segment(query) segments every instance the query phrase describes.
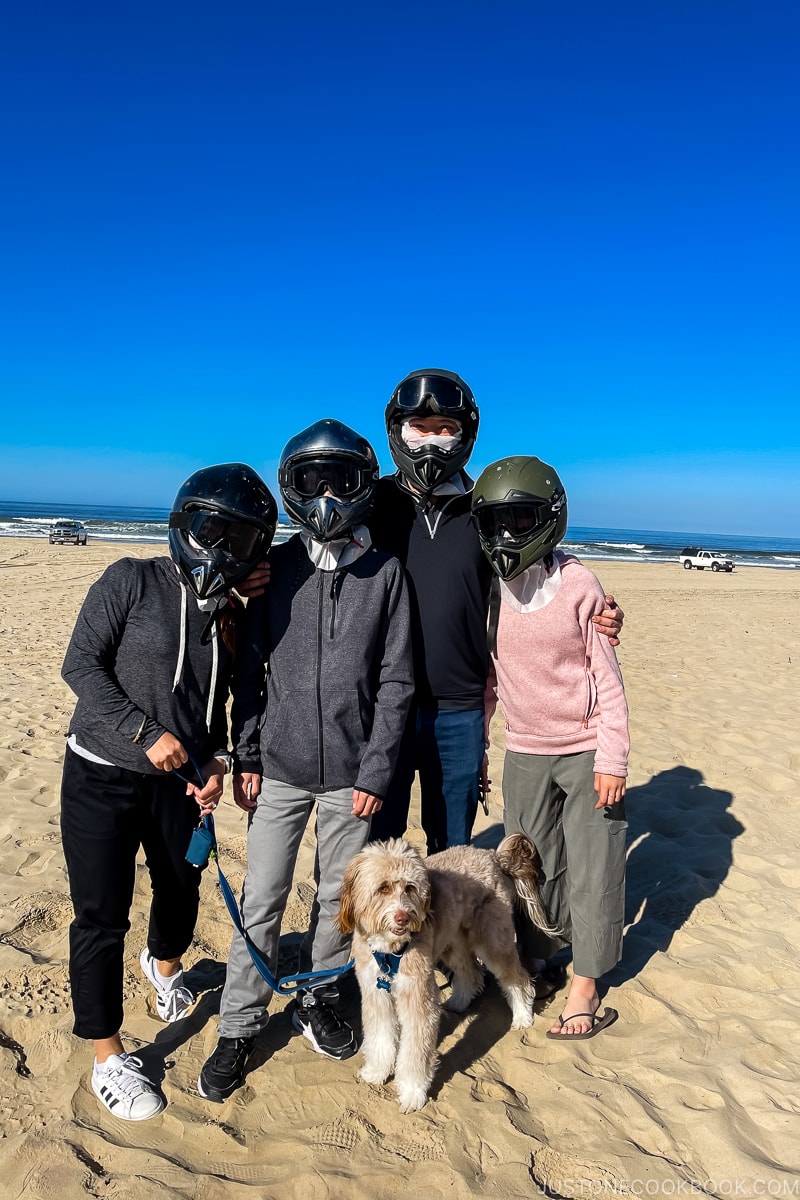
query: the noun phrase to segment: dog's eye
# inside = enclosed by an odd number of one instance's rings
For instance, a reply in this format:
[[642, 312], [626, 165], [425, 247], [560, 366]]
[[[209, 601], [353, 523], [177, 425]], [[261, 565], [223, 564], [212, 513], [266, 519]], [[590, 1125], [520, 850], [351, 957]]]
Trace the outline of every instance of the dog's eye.
[[378, 893], [382, 895], [387, 895], [391, 893], [392, 889], [391, 885], [388, 883], [383, 883], [378, 889]]
[[418, 891], [417, 887], [412, 883], [406, 885], [405, 890], [407, 894], [416, 895]]

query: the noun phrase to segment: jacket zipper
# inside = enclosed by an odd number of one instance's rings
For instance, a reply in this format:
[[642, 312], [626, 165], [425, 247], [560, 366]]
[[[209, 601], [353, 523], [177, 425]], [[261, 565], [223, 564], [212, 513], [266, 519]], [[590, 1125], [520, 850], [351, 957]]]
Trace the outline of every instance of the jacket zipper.
[[321, 684], [321, 676], [323, 637], [324, 580], [324, 571], [316, 571], [318, 579], [317, 661], [316, 675], [317, 730], [318, 736], [318, 764], [319, 786], [324, 789], [324, 749], [323, 738]]

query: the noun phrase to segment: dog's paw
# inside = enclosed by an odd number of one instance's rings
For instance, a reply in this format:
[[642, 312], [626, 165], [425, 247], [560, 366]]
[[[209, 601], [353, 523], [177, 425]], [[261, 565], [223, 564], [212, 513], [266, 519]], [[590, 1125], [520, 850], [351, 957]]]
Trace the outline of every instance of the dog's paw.
[[404, 1087], [398, 1087], [398, 1101], [401, 1112], [406, 1113], [417, 1111], [421, 1109], [425, 1104], [427, 1099], [427, 1092], [425, 1088], [420, 1086], [408, 1086]]
[[515, 1030], [528, 1028], [532, 1026], [534, 1022], [534, 1014], [532, 1009], [515, 1012], [512, 1021], [511, 1028]]
[[359, 1079], [366, 1083], [376, 1085], [381, 1085], [385, 1083], [391, 1073], [391, 1069], [383, 1070], [377, 1067], [365, 1064], [358, 1074]]

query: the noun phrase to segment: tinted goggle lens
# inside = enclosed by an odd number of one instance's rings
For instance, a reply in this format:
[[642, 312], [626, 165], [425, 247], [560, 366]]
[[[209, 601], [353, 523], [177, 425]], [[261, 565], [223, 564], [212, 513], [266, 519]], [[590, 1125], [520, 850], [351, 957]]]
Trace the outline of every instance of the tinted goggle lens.
[[487, 506], [476, 510], [474, 518], [480, 534], [488, 541], [504, 534], [514, 540], [526, 537], [552, 520], [553, 514], [551, 506], [543, 502], [530, 502], [522, 504], [503, 504]]
[[255, 557], [264, 540], [264, 532], [258, 528], [218, 513], [212, 513], [201, 511], [172, 513], [169, 522], [170, 528], [182, 528], [203, 548], [209, 550], [219, 550], [237, 560], [246, 561]]
[[452, 381], [436, 376], [429, 377], [421, 376], [404, 382], [399, 386], [393, 399], [399, 408], [409, 411], [413, 411], [423, 407], [429, 397], [433, 398], [440, 411], [463, 411], [467, 406], [462, 389]]
[[338, 498], [345, 498], [357, 494], [363, 487], [362, 473], [356, 464], [344, 461], [321, 460], [299, 463], [289, 468], [286, 486], [300, 496], [309, 499], [322, 495], [328, 490]]

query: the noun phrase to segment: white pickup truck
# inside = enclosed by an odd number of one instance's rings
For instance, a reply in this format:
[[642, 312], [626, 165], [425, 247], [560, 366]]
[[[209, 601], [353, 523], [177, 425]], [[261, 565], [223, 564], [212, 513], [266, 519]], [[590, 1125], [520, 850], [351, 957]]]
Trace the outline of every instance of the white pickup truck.
[[685, 569], [689, 570], [693, 567], [702, 570], [708, 567], [715, 572], [724, 571], [729, 573], [734, 570], [734, 563], [730, 560], [697, 546], [684, 547], [679, 556], [679, 559]]

